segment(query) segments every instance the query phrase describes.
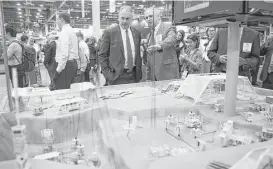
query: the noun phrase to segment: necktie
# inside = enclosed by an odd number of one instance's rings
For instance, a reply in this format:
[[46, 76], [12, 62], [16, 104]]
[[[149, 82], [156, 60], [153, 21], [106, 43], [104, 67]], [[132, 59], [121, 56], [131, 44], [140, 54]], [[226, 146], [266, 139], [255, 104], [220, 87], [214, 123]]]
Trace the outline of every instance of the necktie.
[[133, 67], [133, 57], [131, 45], [129, 37], [128, 30], [126, 30], [126, 40], [127, 54], [127, 67], [130, 71]]
[[150, 35], [150, 39], [149, 46], [155, 45], [154, 31], [152, 31]]

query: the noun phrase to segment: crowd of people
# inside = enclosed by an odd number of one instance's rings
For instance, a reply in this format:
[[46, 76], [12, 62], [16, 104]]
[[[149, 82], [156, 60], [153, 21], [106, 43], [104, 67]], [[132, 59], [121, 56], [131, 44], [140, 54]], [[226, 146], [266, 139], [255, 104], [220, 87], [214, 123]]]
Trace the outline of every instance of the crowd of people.
[[[146, 39], [143, 39], [137, 22], [133, 23], [133, 9], [129, 6], [122, 6], [119, 11], [118, 24], [114, 24], [105, 29], [101, 37], [98, 41], [93, 37], [85, 39], [83, 33], [74, 31], [70, 25], [70, 15], [67, 13], [59, 13], [57, 20], [57, 25], [61, 30], [59, 34], [51, 33], [47, 35], [47, 43], [41, 48], [36, 44], [32, 37], [22, 36], [20, 44], [15, 41], [16, 34], [15, 29], [6, 26], [6, 36], [10, 44], [7, 52], [9, 60], [8, 62], [10, 70], [14, 67], [19, 68], [23, 56], [22, 44], [27, 46], [35, 51], [35, 68], [31, 71], [20, 71], [18, 74], [19, 87], [23, 87], [35, 84], [42, 86], [39, 64], [39, 59], [40, 53], [44, 53], [44, 64], [50, 77], [51, 82], [49, 86], [51, 90], [68, 89], [72, 83], [87, 82], [97, 83], [95, 79], [96, 75], [102, 73], [105, 79], [105, 85], [113, 85], [133, 83], [137, 83], [141, 81], [157, 81], [184, 78], [189, 74], [211, 73], [226, 72], [228, 37], [228, 32], [227, 28], [218, 29], [211, 27], [206, 29], [206, 43], [201, 43], [201, 38], [199, 34], [194, 32], [188, 35], [182, 30], [178, 30], [169, 22], [163, 22], [161, 18], [161, 11], [156, 8], [152, 8], [146, 9], [144, 15], [150, 31]], [[265, 42], [262, 41], [263, 35], [243, 24], [241, 25], [240, 40], [239, 75], [246, 76], [250, 78], [253, 85], [256, 85], [258, 77], [263, 83], [263, 88], [273, 89], [273, 73], [271, 55], [273, 47], [272, 40], [269, 36]], [[259, 69], [263, 63], [261, 78], [257, 76]]]

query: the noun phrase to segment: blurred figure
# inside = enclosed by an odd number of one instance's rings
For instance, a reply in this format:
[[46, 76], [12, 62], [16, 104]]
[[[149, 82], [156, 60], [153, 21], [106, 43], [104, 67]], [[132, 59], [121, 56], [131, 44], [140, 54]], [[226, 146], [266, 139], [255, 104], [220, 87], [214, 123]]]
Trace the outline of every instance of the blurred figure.
[[[244, 26], [246, 25], [242, 25], [242, 27], [240, 31], [240, 44], [239, 65], [239, 70], [238, 74], [242, 76], [245, 76], [250, 77], [250, 70], [256, 68], [258, 63], [259, 63], [260, 49], [260, 42], [259, 33], [256, 31], [247, 27]], [[208, 51], [208, 56], [209, 58], [215, 66], [214, 72], [226, 72], [227, 54], [227, 48], [228, 30], [229, 29], [225, 28], [223, 29], [219, 29], [216, 34], [211, 43], [210, 47]]]
[[9, 70], [11, 82], [13, 84], [12, 72], [12, 68], [17, 68], [18, 72], [18, 87], [24, 87], [25, 85], [24, 80], [25, 82], [25, 72], [20, 70], [20, 66], [22, 63], [22, 46], [18, 43], [16, 42], [16, 38], [17, 32], [15, 28], [8, 26], [5, 27], [6, 34], [6, 38], [7, 40], [10, 44], [8, 47], [7, 51], [8, 63]]
[[94, 78], [95, 77], [93, 77], [98, 67], [98, 56], [97, 58], [98, 50], [98, 46], [96, 44], [96, 38], [92, 36], [92, 37], [89, 38], [87, 44], [89, 49], [90, 55], [90, 71], [89, 69], [88, 74], [86, 70], [85, 77], [86, 78], [88, 82], [89, 81]]
[[34, 70], [31, 71], [26, 73], [26, 77], [28, 85], [29, 86], [31, 86], [35, 84], [38, 84], [37, 77], [38, 77], [36, 72], [39, 70], [37, 70], [38, 68], [37, 53], [37, 49], [36, 51], [34, 47], [34, 41], [35, 41], [33, 37], [29, 37], [28, 46], [34, 50], [35, 50], [36, 56], [35, 59], [35, 66]]
[[49, 74], [49, 75], [51, 82], [49, 87], [52, 91], [54, 88], [54, 84], [53, 80], [54, 74], [56, 70], [57, 66], [57, 64], [55, 60], [56, 53], [56, 49], [57, 45], [56, 44], [57, 36], [52, 33], [47, 36], [48, 43], [44, 46], [44, 64]]
[[[85, 72], [87, 68], [87, 66], [90, 66], [89, 55], [89, 49], [87, 45], [84, 41], [84, 37], [82, 32], [77, 32], [76, 34], [78, 39], [79, 47], [79, 54], [78, 69], [77, 74], [75, 78], [74, 82], [79, 83], [86, 81], [85, 76]], [[88, 73], [89, 75], [89, 72]]]
[[71, 84], [73, 83], [73, 80], [76, 75], [78, 66], [77, 64], [77, 60], [79, 60], [78, 51], [78, 40], [76, 34], [70, 25], [70, 16], [68, 13], [62, 12], [64, 13], [59, 13], [57, 17], [57, 24], [61, 31], [59, 34], [59, 38], [57, 44], [56, 55], [55, 59], [57, 63], [57, 68], [53, 78], [55, 86], [55, 89], [59, 90], [60, 89], [69, 89]]
[[133, 17], [132, 10], [131, 6], [121, 6], [119, 13], [119, 25], [117, 26], [111, 27], [105, 30], [102, 39], [100, 46], [99, 54], [100, 63], [102, 71], [109, 85], [126, 84], [131, 83], [135, 83], [140, 81], [142, 76], [142, 72], [141, 68], [142, 64], [142, 60], [140, 56], [140, 45], [141, 37], [140, 32], [135, 29], [136, 28], [131, 27], [132, 17]]
[[157, 81], [164, 80], [175, 79], [179, 78], [179, 67], [176, 50], [176, 29], [171, 23], [163, 22], [161, 20], [161, 13], [160, 9], [156, 8], [150, 8], [145, 11], [145, 17], [149, 27], [152, 30], [148, 36], [147, 42], [148, 46], [147, 51], [148, 58], [147, 56], [148, 76], [148, 80]]
[[209, 53], [207, 53], [210, 47], [212, 41], [215, 35], [216, 31], [217, 30], [213, 27], [209, 27], [208, 29], [207, 27], [206, 33], [207, 37], [207, 41], [204, 45], [203, 58], [202, 71], [200, 72], [205, 73], [209, 73], [214, 71], [214, 66], [211, 62], [207, 55]]
[[260, 76], [260, 80], [263, 82], [262, 87], [263, 88], [269, 89], [273, 90], [273, 58], [272, 60], [273, 52], [273, 35], [269, 36], [263, 45], [262, 44], [261, 50], [260, 52], [261, 56], [265, 56], [265, 59]]
[[[186, 45], [184, 40], [185, 36], [185, 32], [183, 30], [179, 30], [178, 32], [177, 30], [177, 36], [176, 51], [177, 54], [178, 60], [181, 52], [182, 51], [185, 49]], [[181, 71], [182, 65], [179, 64], [179, 72], [181, 76]]]
[[200, 42], [199, 36], [196, 34], [192, 34], [188, 36], [187, 39], [186, 44], [187, 42], [187, 48], [186, 48], [181, 52], [180, 57], [180, 63], [182, 66], [181, 70], [182, 74], [183, 79], [184, 78], [189, 74], [197, 74], [201, 73], [202, 60], [203, 60], [202, 52], [199, 48]]
[[22, 43], [23, 42], [26, 46], [28, 42], [28, 36], [24, 34], [23, 34], [20, 39]]

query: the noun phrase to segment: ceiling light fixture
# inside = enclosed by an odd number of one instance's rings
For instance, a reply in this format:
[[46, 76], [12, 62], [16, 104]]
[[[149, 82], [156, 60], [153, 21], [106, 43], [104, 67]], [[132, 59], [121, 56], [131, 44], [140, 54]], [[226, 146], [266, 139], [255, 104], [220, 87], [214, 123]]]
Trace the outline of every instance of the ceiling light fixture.
[[18, 8], [18, 11], [21, 11], [21, 8]]
[[39, 9], [37, 10], [40, 12], [43, 10]]
[[40, 5], [40, 7], [43, 7], [43, 5]]
[[19, 15], [23, 14], [21, 13], [23, 12], [18, 12]]
[[19, 6], [22, 4], [18, 3], [16, 4]]

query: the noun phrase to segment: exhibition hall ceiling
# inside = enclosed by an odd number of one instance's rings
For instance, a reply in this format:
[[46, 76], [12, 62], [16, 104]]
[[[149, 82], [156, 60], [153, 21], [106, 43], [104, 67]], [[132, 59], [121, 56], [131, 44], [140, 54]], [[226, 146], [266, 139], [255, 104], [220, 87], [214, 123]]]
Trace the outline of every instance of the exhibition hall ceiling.
[[[31, 27], [38, 24], [33, 24], [38, 22], [41, 28], [47, 22], [52, 28], [56, 19], [55, 17], [56, 11], [70, 11], [72, 24], [74, 27], [83, 28], [87, 27], [92, 24], [92, 4], [91, 0], [84, 0], [84, 8], [85, 14], [82, 18], [82, 0], [74, 1], [68, 1], [64, 0], [60, 1], [52, 0], [44, 0], [34, 1], [28, 0], [26, 1], [3, 1], [5, 23], [13, 24], [14, 25], [24, 27], [27, 25]], [[102, 29], [112, 24], [117, 22], [117, 12], [122, 5], [130, 5], [134, 8], [135, 17], [140, 17], [141, 19], [145, 8], [153, 6], [159, 7], [163, 10], [168, 11], [165, 17], [171, 19], [171, 12], [172, 2], [163, 0], [159, 1], [154, 1], [138, 0], [136, 1], [116, 1], [116, 12], [111, 13], [109, 10], [109, 1], [100, 1], [101, 19], [101, 27]]]

